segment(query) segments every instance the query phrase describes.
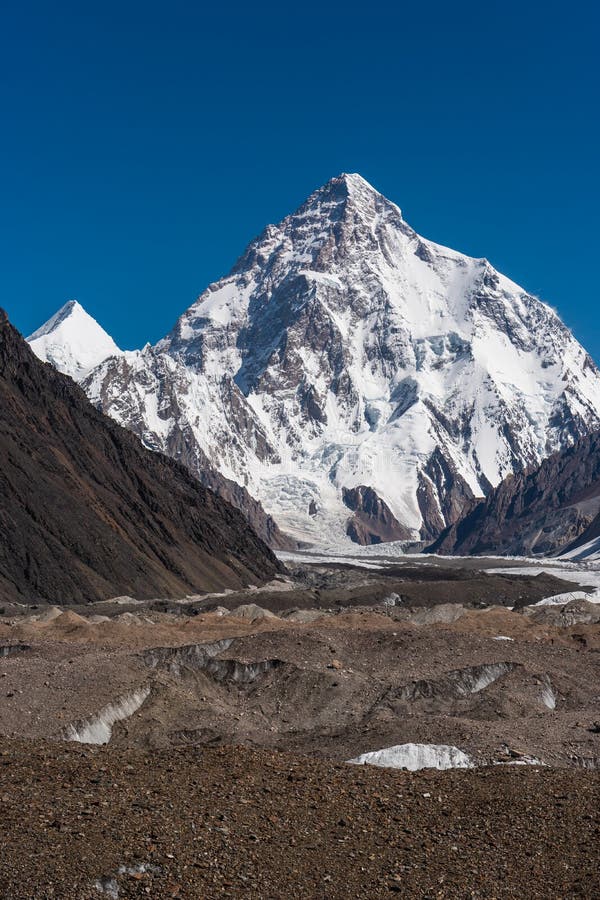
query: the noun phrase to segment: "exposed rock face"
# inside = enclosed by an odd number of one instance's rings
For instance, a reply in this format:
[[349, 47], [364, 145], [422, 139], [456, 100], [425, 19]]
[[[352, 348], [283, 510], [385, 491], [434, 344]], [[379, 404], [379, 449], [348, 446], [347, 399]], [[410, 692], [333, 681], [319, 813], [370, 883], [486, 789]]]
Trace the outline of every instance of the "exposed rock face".
[[411, 532], [397, 521], [386, 504], [371, 487], [360, 486], [351, 489], [344, 488], [342, 492], [343, 501], [348, 508], [354, 511], [354, 515], [348, 520], [346, 532], [354, 542], [363, 545], [374, 544], [389, 541], [411, 540]]
[[[452, 460], [444, 455], [440, 448], [435, 448], [424, 468], [417, 492], [417, 499], [422, 517], [421, 537], [425, 539], [432, 538], [440, 534], [448, 523], [454, 523], [470, 505], [474, 497], [470, 486], [460, 474]], [[488, 488], [487, 484], [483, 483], [481, 488]]]
[[257, 535], [270, 547], [277, 550], [297, 548], [297, 542], [281, 530], [272, 516], [266, 513], [261, 503], [252, 496], [246, 488], [221, 474], [197, 446], [190, 445], [185, 435], [175, 431], [166, 444], [165, 452], [188, 467], [203, 485], [211, 490], [241, 512]]
[[7, 600], [47, 599], [57, 603], [93, 601], [128, 593], [141, 599], [157, 596], [181, 596], [201, 590], [241, 586], [268, 580], [281, 568], [272, 553], [252, 531], [240, 513], [198, 483], [183, 466], [143, 448], [136, 438], [96, 410], [72, 380], [40, 362], [1, 312], [0, 319], [0, 452], [3, 462], [0, 480], [0, 594]]
[[[149, 449], [164, 453], [185, 465], [199, 481], [241, 511], [257, 534], [271, 547], [279, 549], [293, 549], [297, 542], [282, 532], [273, 518], [243, 485], [223, 475], [219, 469], [219, 445], [226, 453], [227, 447], [225, 433], [220, 435], [211, 460], [198, 438], [197, 426], [207, 409], [208, 398], [194, 399], [193, 387], [184, 368], [158, 354], [149, 346], [139, 353], [129, 353], [108, 359], [89, 379], [84, 379], [83, 386], [96, 406], [136, 434]], [[238, 404], [232, 413], [242, 429], [249, 428], [247, 412]], [[99, 394], [95, 379], [99, 370], [107, 373]], [[189, 418], [188, 407], [197, 401], [199, 408]], [[259, 435], [255, 442], [258, 448], [262, 439]], [[229, 400], [235, 399], [235, 393], [229, 392]], [[125, 392], [119, 397], [119, 384]]]
[[572, 560], [586, 560], [591, 561], [600, 559], [600, 514], [599, 512], [586, 529], [567, 549], [565, 556]]
[[514, 472], [521, 472], [600, 426], [600, 375], [592, 361], [550, 308], [493, 269], [486, 259], [473, 259], [419, 237], [404, 220], [399, 209], [357, 175], [340, 175], [310, 196], [297, 211], [253, 240], [228, 277], [210, 286], [181, 317], [170, 334], [155, 346], [105, 360], [83, 381], [86, 392], [101, 409], [141, 436], [146, 445], [184, 460], [199, 478], [208, 464], [255, 496], [288, 534], [326, 544], [345, 539], [348, 516], [342, 493], [367, 484], [385, 502], [395, 520], [416, 539], [432, 539], [462, 514], [465, 505]]
[[600, 432], [595, 432], [564, 452], [553, 455], [529, 473], [508, 477], [482, 501], [474, 503], [466, 515], [446, 530], [430, 548], [431, 552], [457, 554], [479, 554], [550, 555], [573, 549], [590, 541], [600, 534]]

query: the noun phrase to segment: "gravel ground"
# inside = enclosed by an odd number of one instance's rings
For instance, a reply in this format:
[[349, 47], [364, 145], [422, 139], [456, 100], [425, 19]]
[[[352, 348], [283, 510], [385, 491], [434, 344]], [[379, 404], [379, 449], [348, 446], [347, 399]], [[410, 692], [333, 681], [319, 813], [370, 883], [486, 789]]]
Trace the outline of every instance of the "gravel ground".
[[600, 775], [520, 767], [495, 767], [488, 770], [409, 773], [346, 765], [239, 747], [193, 748], [146, 754], [135, 750], [91, 749], [50, 743], [1, 740], [0, 745], [0, 897], [5, 898], [59, 898], [63, 900], [110, 897], [197, 898], [375, 898], [396, 895], [408, 898], [600, 898]]

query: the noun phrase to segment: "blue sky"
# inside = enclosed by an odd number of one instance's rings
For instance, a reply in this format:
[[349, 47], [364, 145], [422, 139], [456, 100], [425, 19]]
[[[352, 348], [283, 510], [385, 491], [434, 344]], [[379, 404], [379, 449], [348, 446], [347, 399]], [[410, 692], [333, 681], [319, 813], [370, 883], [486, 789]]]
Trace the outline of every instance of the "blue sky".
[[193, 2], [23, 3], [5, 8], [0, 38], [1, 303], [22, 332], [31, 332], [68, 299], [76, 298], [127, 348], [160, 338], [207, 284], [227, 272], [252, 236], [296, 207], [314, 189], [341, 171], [357, 171], [402, 207], [407, 221], [425, 236], [491, 262], [509, 276], [556, 307], [596, 359], [600, 361], [600, 326], [597, 314], [598, 207], [600, 203], [597, 39], [599, 15], [594, 5], [547, 2], [380, 4], [304, 3], [300, 5], [222, 3], [207, 11]]

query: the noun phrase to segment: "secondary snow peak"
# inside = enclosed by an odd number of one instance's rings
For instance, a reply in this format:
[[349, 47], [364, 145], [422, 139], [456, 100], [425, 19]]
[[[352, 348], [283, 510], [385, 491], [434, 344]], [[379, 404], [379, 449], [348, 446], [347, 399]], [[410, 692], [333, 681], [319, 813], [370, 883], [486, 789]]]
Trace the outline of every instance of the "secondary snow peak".
[[82, 306], [75, 300], [71, 300], [66, 303], [48, 320], [26, 339], [31, 342], [54, 331], [71, 315], [85, 312]]
[[64, 305], [43, 325], [27, 338], [32, 349], [42, 361], [51, 363], [60, 371], [78, 380], [82, 379], [94, 368], [110, 356], [118, 355], [122, 352], [111, 337], [86, 311], [77, 300], [71, 300]]

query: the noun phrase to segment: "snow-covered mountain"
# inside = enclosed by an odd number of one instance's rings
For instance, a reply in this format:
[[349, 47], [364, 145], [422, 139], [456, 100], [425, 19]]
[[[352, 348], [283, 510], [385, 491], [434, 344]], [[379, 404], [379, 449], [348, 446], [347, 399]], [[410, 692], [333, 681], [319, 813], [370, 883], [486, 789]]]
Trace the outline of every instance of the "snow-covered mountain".
[[119, 355], [121, 351], [114, 341], [77, 301], [69, 301], [49, 320], [31, 335], [27, 339], [32, 349], [42, 361], [50, 363], [61, 372], [79, 381], [104, 360], [110, 356]]
[[341, 175], [311, 195], [299, 210], [253, 240], [228, 277], [210, 286], [181, 317], [170, 334], [155, 346], [105, 359], [82, 382], [91, 399], [106, 412], [141, 436], [147, 445], [180, 458], [195, 471], [208, 462], [257, 497], [285, 530], [299, 538], [330, 543], [351, 533], [363, 540], [378, 539], [377, 516], [386, 517], [385, 536], [430, 539], [458, 517], [466, 502], [484, 494], [510, 472], [522, 470], [600, 426], [600, 373], [554, 311], [498, 272], [484, 259], [473, 259], [419, 237], [403, 219], [400, 210], [357, 175]]

